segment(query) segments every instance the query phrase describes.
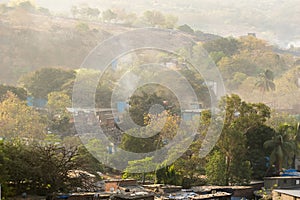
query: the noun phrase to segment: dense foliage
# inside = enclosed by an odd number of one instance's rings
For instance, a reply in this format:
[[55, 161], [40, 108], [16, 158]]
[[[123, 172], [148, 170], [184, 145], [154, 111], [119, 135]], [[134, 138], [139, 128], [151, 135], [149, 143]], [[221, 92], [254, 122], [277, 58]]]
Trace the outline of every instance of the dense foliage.
[[[3, 184], [4, 196], [9, 197], [24, 192], [44, 194], [73, 191], [77, 187], [89, 187], [87, 177], [76, 174], [75, 171], [119, 173], [99, 162], [96, 158], [106, 156], [107, 162], [111, 159], [123, 160], [121, 153], [116, 151], [115, 146], [127, 151], [138, 153], [152, 152], [164, 147], [178, 134], [183, 138], [189, 132], [179, 131], [183, 113], [178, 97], [185, 97], [185, 90], [180, 94], [175, 94], [168, 88], [154, 83], [137, 88], [125, 104], [127, 113], [120, 117], [118, 123], [114, 121], [110, 124], [103, 120], [103, 130], [108, 130], [107, 135], [113, 139], [111, 144], [101, 145], [100, 139], [90, 139], [86, 145], [87, 149], [77, 140], [72, 113], [66, 108], [72, 107], [71, 99], [76, 98], [83, 102], [88, 102], [90, 96], [85, 94], [94, 94], [96, 108], [115, 108], [117, 103], [132, 86], [130, 80], [124, 80], [122, 74], [129, 71], [138, 75], [140, 79], [147, 80], [160, 75], [162, 83], [170, 82], [175, 88], [183, 87], [182, 81], [189, 83], [199, 102], [195, 102], [202, 108], [200, 117], [188, 122], [183, 122], [184, 125], [199, 125], [192, 143], [184, 153], [179, 148], [169, 153], [164, 163], [157, 163], [152, 156], [130, 161], [123, 174], [124, 179], [131, 177], [144, 181], [149, 180], [157, 183], [181, 185], [187, 188], [196, 185], [206, 184], [225, 185], [244, 185], [255, 179], [261, 180], [264, 176], [277, 175], [285, 168], [295, 167], [295, 158], [299, 155], [300, 133], [296, 118], [290, 114], [271, 113], [271, 108], [297, 108], [299, 96], [300, 78], [299, 62], [290, 55], [279, 53], [265, 41], [252, 36], [246, 36], [238, 38], [223, 38], [205, 34], [185, 24], [177, 27], [177, 17], [153, 10], [144, 12], [141, 16], [116, 9], [101, 10], [86, 6], [80, 7], [72, 6], [71, 12], [76, 23], [69, 27], [65, 27], [57, 22], [48, 24], [46, 33], [42, 34], [36, 31], [46, 23], [37, 23], [33, 27], [31, 17], [37, 15], [48, 23], [50, 13], [46, 9], [38, 8], [26, 0], [11, 6], [1, 4], [0, 11], [1, 17], [8, 16], [9, 22], [15, 25], [2, 37], [12, 43], [2, 45], [3, 58], [0, 62], [0, 82], [16, 84], [18, 79], [18, 87], [0, 84], [0, 183]], [[150, 50], [138, 51], [123, 60], [119, 59], [115, 67], [109, 66], [105, 72], [88, 69], [65, 69], [78, 67], [90, 49], [112, 34], [93, 25], [89, 20], [101, 22], [103, 26], [122, 24], [119, 31], [128, 30], [128, 27], [154, 27], [179, 30], [198, 42], [187, 48], [179, 49], [176, 56], [161, 52], [157, 54]], [[230, 94], [220, 100], [218, 109], [225, 118], [224, 125], [220, 137], [212, 151], [204, 158], [199, 157], [206, 136], [213, 117], [218, 121], [221, 116], [213, 116], [210, 108], [212, 104], [210, 96], [215, 100], [214, 88], [184, 59], [189, 58], [196, 63], [204, 63], [201, 49], [204, 48], [220, 72], [226, 87]], [[28, 97], [46, 101], [46, 105], [38, 107], [29, 106]], [[162, 71], [139, 67], [151, 62], [164, 66]], [[84, 93], [73, 96], [73, 87], [76, 80]], [[184, 77], [175, 81], [167, 75], [174, 71]], [[138, 127], [134, 128], [123, 126], [130, 118]], [[91, 88], [101, 73], [103, 73], [94, 92]], [[180, 155], [173, 164], [167, 165], [167, 160]], [[145, 172], [150, 168], [155, 168], [155, 172]], [[145, 138], [137, 137], [142, 134], [151, 136]], [[148, 167], [141, 171], [140, 165]], [[23, 27], [16, 32], [14, 27]], [[202, 70], [209, 71], [211, 65]], [[155, 135], [151, 135], [154, 130], [158, 130]], [[83, 103], [83, 107], [90, 106]]]

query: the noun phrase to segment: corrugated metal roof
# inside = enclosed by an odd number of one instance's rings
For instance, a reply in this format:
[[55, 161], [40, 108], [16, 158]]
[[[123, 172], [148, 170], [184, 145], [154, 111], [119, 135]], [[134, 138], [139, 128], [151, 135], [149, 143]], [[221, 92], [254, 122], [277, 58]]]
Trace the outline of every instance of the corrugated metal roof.
[[289, 195], [295, 197], [300, 197], [300, 188], [298, 189], [293, 189], [295, 190], [289, 189], [279, 189], [275, 190], [276, 192]]

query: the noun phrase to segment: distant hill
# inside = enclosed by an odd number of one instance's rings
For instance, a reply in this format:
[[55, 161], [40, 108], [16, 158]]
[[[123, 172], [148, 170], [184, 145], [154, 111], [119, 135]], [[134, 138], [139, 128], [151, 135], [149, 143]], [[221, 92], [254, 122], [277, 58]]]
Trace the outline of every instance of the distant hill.
[[[79, 68], [84, 59], [92, 49], [104, 40], [110, 37], [133, 29], [134, 28], [122, 25], [104, 23], [93, 21], [81, 20], [64, 17], [57, 17], [28, 11], [20, 8], [17, 8], [1, 13], [0, 22], [0, 55], [2, 59], [0, 61], [0, 83], [16, 85], [17, 81], [22, 75], [40, 68], [45, 67], [59, 66], [72, 69]], [[221, 37], [212, 34], [204, 33], [199, 31], [194, 34], [184, 34], [197, 41], [206, 41], [213, 40]]]
[[86, 22], [64, 18], [41, 15], [33, 14], [23, 11], [12, 11], [1, 15], [0, 20], [0, 68], [1, 72], [0, 77], [0, 83], [15, 84], [21, 75], [42, 67], [61, 66], [69, 68], [78, 68], [85, 57], [97, 44], [115, 34], [130, 30], [130, 28], [96, 23]]

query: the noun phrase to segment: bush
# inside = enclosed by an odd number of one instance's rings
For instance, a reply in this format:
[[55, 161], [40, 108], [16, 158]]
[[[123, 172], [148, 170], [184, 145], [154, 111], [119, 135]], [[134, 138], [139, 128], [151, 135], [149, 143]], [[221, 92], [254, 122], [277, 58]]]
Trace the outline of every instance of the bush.
[[81, 32], [86, 32], [90, 30], [88, 29], [90, 29], [88, 24], [83, 22], [81, 22], [77, 24], [75, 28], [77, 28], [75, 29]]

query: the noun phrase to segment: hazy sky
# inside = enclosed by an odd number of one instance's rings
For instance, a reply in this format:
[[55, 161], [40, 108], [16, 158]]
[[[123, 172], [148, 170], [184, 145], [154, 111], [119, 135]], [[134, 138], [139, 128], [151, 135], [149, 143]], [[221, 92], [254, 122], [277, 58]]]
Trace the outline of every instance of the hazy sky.
[[140, 13], [146, 10], [159, 10], [167, 13], [171, 13], [179, 17], [179, 25], [186, 23], [190, 25], [194, 28], [206, 32], [218, 34], [225, 36], [235, 36], [244, 35], [250, 32], [256, 32], [257, 36], [278, 44], [282, 46], [287, 46], [290, 42], [300, 46], [300, 0], [212, 0], [126, 0], [39, 0], [34, 0], [37, 5], [48, 8], [52, 11], [57, 12], [69, 12], [72, 5], [82, 6], [85, 5], [98, 8], [102, 10], [109, 8], [119, 8]]

